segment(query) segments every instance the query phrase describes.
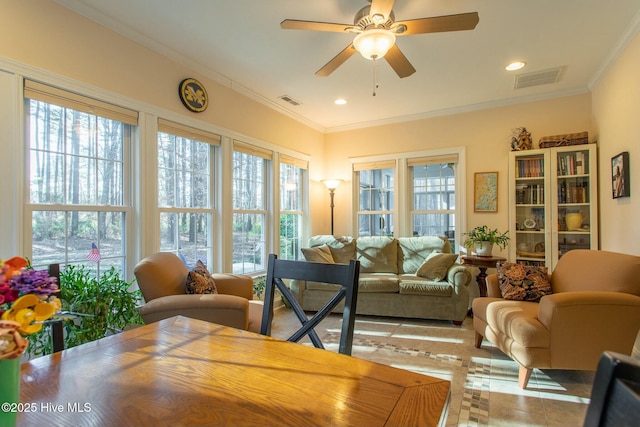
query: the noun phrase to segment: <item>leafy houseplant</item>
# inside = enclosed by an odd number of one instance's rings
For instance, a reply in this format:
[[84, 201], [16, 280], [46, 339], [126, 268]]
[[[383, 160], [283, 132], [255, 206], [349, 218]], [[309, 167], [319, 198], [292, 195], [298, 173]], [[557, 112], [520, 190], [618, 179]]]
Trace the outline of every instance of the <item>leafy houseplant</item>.
[[467, 237], [463, 244], [467, 248], [475, 248], [478, 255], [490, 256], [493, 245], [496, 245], [502, 249], [505, 249], [510, 239], [508, 235], [508, 231], [501, 233], [496, 229], [490, 229], [485, 225], [479, 226], [464, 234]]
[[[77, 266], [69, 265], [60, 273], [62, 309], [72, 313], [64, 322], [65, 338], [65, 348], [69, 348], [119, 332], [131, 326], [144, 324], [137, 308], [141, 300], [141, 294], [139, 290], [131, 291], [132, 282], [126, 282], [114, 267], [102, 273], [100, 277], [96, 278], [93, 271], [83, 265]], [[40, 333], [30, 336], [29, 352], [31, 356], [45, 355], [53, 352], [48, 330], [44, 330]]]

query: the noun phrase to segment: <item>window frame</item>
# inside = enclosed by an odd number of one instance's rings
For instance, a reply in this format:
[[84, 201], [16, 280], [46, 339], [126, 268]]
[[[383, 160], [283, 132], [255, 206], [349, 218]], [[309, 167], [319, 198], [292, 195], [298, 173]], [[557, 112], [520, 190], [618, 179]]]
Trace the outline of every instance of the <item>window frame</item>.
[[[205, 215], [208, 233], [203, 246], [199, 246], [197, 240], [194, 245], [195, 254], [206, 253], [205, 259], [197, 255], [195, 259], [191, 257], [184, 257], [188, 265], [194, 265], [198, 259], [204, 262], [209, 269], [213, 270], [216, 263], [216, 243], [213, 236], [217, 233], [217, 219], [219, 214], [215, 194], [216, 189], [220, 180], [220, 174], [217, 167], [221, 141], [221, 135], [166, 120], [159, 118], [158, 123], [158, 129], [156, 133], [156, 151], [158, 160], [155, 165], [156, 181], [156, 215], [159, 250], [171, 252], [181, 256], [179, 249], [173, 248], [163, 248], [162, 237], [162, 214], [169, 214], [186, 214]], [[181, 138], [193, 144], [201, 144], [207, 147], [209, 156], [207, 174], [208, 178], [207, 199], [205, 206], [184, 207], [180, 206], [161, 206], [160, 199], [160, 144], [161, 132], [175, 138], [174, 143]], [[176, 165], [173, 169], [177, 175], [178, 170]]]
[[[24, 236], [24, 255], [31, 259], [35, 268], [44, 268], [49, 262], [40, 263], [33, 257], [33, 227], [34, 215], [39, 212], [58, 212], [64, 214], [65, 231], [69, 225], [67, 215], [74, 212], [98, 215], [95, 232], [100, 228], [100, 213], [114, 213], [120, 215], [120, 251], [116, 250], [112, 253], [102, 250], [100, 260], [95, 263], [83, 257], [77, 259], [69, 258], [68, 236], [65, 232], [64, 259], [56, 258], [56, 263], [64, 264], [84, 265], [98, 275], [113, 266], [126, 275], [130, 264], [130, 254], [134, 253], [134, 245], [129, 236], [133, 225], [134, 209], [132, 201], [132, 181], [131, 166], [133, 162], [132, 143], [137, 127], [137, 112], [58, 88], [25, 79], [22, 99], [24, 115], [24, 177], [26, 185], [24, 187], [24, 218], [30, 218], [23, 222]], [[60, 108], [65, 115], [63, 126], [64, 133], [62, 137], [66, 148], [58, 154], [62, 156], [65, 166], [71, 157], [83, 158], [90, 163], [98, 163], [109, 159], [100, 156], [99, 150], [90, 155], [70, 152], [67, 147], [67, 111], [73, 111], [96, 118], [94, 137], [98, 148], [100, 133], [97, 118], [111, 120], [122, 125], [122, 135], [120, 156], [122, 191], [120, 204], [100, 204], [98, 200], [91, 204], [70, 204], [67, 200], [52, 203], [32, 201], [31, 192], [32, 149], [31, 142], [31, 101], [40, 102]], [[88, 239], [100, 249], [100, 236], [96, 235], [95, 239]], [[66, 167], [62, 177], [66, 195], [67, 177]], [[86, 255], [93, 249], [87, 243]], [[38, 150], [44, 153], [55, 153], [54, 151]], [[115, 114], [110, 111], [109, 107], [114, 107]], [[94, 173], [99, 174], [99, 168]]]
[[[230, 248], [232, 254], [231, 261], [231, 271], [235, 274], [245, 274], [253, 276], [257, 276], [265, 273], [267, 266], [267, 257], [273, 246], [271, 237], [276, 226], [272, 219], [277, 216], [271, 214], [273, 213], [275, 204], [274, 200], [278, 192], [274, 189], [275, 175], [275, 169], [272, 151], [264, 148], [236, 140], [234, 140], [231, 155], [231, 192], [236, 192], [234, 172], [233, 169], [235, 166], [235, 154], [238, 153], [262, 159], [262, 179], [261, 198], [263, 202], [260, 208], [249, 208], [241, 209], [236, 207], [232, 195], [230, 219], [231, 219]], [[263, 220], [261, 234], [262, 241], [256, 241], [262, 247], [253, 251], [260, 250], [261, 268], [257, 268], [251, 271], [245, 270], [243, 261], [241, 270], [234, 265], [235, 249], [233, 238], [235, 234], [235, 226], [234, 217], [237, 215], [254, 215], [261, 216]]]
[[[277, 233], [275, 233], [275, 245], [278, 255], [281, 259], [298, 260], [304, 259], [300, 249], [304, 246], [307, 239], [307, 234], [308, 215], [304, 215], [308, 212], [308, 161], [303, 160], [285, 155], [278, 155], [278, 174], [277, 181], [279, 184], [278, 192]], [[283, 200], [283, 186], [287, 184], [282, 184], [282, 169], [283, 165], [295, 168], [299, 171], [299, 181], [297, 185], [298, 198], [297, 209], [291, 210], [284, 209], [282, 204]], [[293, 257], [288, 257], [282, 253], [282, 217], [285, 215], [292, 215], [297, 217], [299, 226], [297, 239], [298, 241], [298, 250], [293, 252]]]
[[412, 218], [413, 194], [410, 164], [419, 159], [426, 159], [435, 160], [455, 155], [458, 159], [455, 174], [456, 189], [455, 202], [456, 207], [455, 218], [455, 242], [461, 242], [462, 234], [466, 228], [466, 189], [467, 185], [466, 170], [466, 149], [463, 145], [455, 147], [385, 155], [350, 158], [352, 174], [352, 210], [351, 222], [352, 234], [357, 238], [358, 222], [359, 188], [358, 169], [384, 164], [393, 160], [396, 164], [395, 181], [395, 196], [394, 237], [409, 237], [413, 235], [413, 222]]

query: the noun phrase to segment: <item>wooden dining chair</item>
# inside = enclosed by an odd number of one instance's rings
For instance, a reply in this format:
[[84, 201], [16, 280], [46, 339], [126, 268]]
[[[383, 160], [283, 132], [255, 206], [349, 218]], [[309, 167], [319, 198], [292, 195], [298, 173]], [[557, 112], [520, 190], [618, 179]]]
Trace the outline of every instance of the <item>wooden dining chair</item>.
[[[315, 347], [325, 349], [314, 328], [344, 299], [343, 319], [339, 347], [339, 353], [351, 355], [355, 323], [359, 270], [360, 266], [359, 261], [352, 260], [349, 264], [329, 264], [301, 261], [279, 260], [275, 254], [269, 254], [265, 291], [263, 316], [261, 327], [261, 334], [270, 336], [273, 317], [275, 290], [277, 288], [285, 301], [293, 310], [301, 324], [300, 328], [289, 337], [288, 341], [297, 342], [307, 334]], [[341, 285], [336, 293], [329, 299], [325, 305], [309, 319], [283, 279], [290, 279], [311, 281]]]
[[[64, 341], [64, 337], [63, 322], [61, 319], [50, 319], [51, 330], [51, 334], [53, 350], [54, 353], [64, 350], [65, 345]], [[61, 297], [60, 265], [60, 264], [50, 264], [48, 267], [48, 273], [50, 277], [55, 277], [57, 280], [57, 284], [59, 289], [57, 293], [53, 294], [60, 299]]]

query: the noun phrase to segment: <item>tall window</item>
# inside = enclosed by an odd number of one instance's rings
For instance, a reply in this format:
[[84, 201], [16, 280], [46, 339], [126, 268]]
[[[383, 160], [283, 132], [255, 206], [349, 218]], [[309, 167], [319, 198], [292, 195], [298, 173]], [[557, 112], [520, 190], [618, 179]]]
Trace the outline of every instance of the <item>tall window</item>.
[[233, 273], [251, 273], [266, 270], [266, 237], [267, 215], [267, 184], [268, 168], [271, 164], [270, 160], [272, 156], [272, 152], [234, 140], [233, 165], [233, 214], [232, 218], [233, 236]]
[[294, 260], [300, 259], [301, 255], [300, 249], [303, 245], [303, 175], [306, 169], [306, 162], [304, 162], [282, 155], [280, 159], [280, 250], [279, 258], [283, 259]]
[[358, 200], [358, 211], [357, 216], [359, 236], [392, 236], [394, 232], [395, 186], [394, 182], [395, 166], [395, 160], [381, 164], [353, 164], [356, 172], [356, 181], [359, 189]]
[[126, 219], [130, 212], [128, 168], [132, 124], [137, 124], [137, 113], [91, 99], [27, 80], [25, 84], [25, 109], [28, 122], [26, 131], [28, 140], [29, 200], [26, 209], [31, 218], [31, 261], [34, 266], [41, 267], [51, 263], [72, 264], [85, 264], [97, 274], [113, 266], [120, 272], [126, 271]]
[[214, 147], [220, 144], [220, 136], [193, 129], [171, 122], [159, 120], [158, 147], [158, 200], [160, 220], [160, 242], [161, 250], [176, 253], [189, 265], [193, 265], [199, 259], [209, 266], [213, 254], [212, 243], [213, 214], [212, 210], [213, 168]]
[[437, 235], [447, 237], [452, 245], [452, 250], [456, 252], [455, 241], [456, 179], [455, 169], [457, 157], [445, 158], [435, 158], [409, 159], [411, 182], [412, 197], [411, 216], [413, 235]]

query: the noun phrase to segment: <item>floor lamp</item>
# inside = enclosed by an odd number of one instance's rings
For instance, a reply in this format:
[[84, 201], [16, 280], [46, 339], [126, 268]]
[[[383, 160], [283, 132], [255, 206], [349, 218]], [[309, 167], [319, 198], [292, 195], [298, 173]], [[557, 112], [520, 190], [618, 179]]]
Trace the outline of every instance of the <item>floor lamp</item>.
[[330, 201], [331, 235], [335, 234], [334, 233], [334, 194], [335, 190], [340, 184], [343, 181], [339, 179], [327, 179], [322, 181], [329, 190], [330, 194]]

